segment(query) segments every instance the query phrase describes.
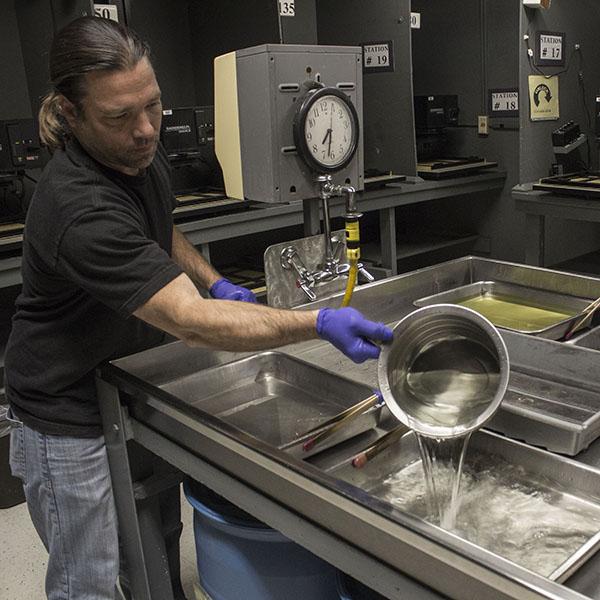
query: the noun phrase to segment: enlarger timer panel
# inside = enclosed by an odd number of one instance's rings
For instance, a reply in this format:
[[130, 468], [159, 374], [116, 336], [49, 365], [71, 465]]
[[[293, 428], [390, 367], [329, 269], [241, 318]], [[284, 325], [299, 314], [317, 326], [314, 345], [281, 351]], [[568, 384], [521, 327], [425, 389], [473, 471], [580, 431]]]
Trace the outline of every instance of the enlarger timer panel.
[[359, 134], [356, 151], [348, 164], [333, 175], [333, 184], [347, 183], [359, 190], [364, 189], [363, 175], [362, 110], [362, 53], [360, 47], [285, 45], [263, 45], [230, 53], [215, 59], [215, 139], [216, 153], [223, 170], [227, 196], [265, 202], [288, 202], [317, 197], [319, 188], [315, 183], [315, 170], [298, 154], [293, 137], [293, 123], [299, 107], [310, 90], [319, 85], [335, 88], [347, 96], [356, 110]]

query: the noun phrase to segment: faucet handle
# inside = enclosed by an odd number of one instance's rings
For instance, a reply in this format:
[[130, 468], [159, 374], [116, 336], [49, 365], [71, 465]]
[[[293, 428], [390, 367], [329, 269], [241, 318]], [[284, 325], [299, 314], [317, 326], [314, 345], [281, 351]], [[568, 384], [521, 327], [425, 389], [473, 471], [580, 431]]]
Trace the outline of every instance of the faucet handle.
[[307, 283], [304, 282], [297, 278], [296, 282], [296, 286], [301, 289], [302, 289], [309, 299], [311, 301], [315, 301], [317, 297], [315, 293], [311, 290]]
[[296, 287], [303, 290], [307, 297], [312, 301], [316, 301], [316, 294], [309, 288], [315, 284], [315, 279], [314, 274], [309, 272], [300, 257], [297, 250], [294, 246], [287, 246], [281, 251], [280, 258], [280, 262], [283, 269], [295, 271], [297, 278], [295, 281]]
[[334, 261], [339, 262], [343, 259], [345, 248], [345, 239], [338, 236], [337, 234], [331, 236], [332, 253]]
[[368, 282], [372, 282], [375, 281], [375, 277], [366, 270], [362, 264], [363, 263], [359, 263], [358, 266], [358, 271]]

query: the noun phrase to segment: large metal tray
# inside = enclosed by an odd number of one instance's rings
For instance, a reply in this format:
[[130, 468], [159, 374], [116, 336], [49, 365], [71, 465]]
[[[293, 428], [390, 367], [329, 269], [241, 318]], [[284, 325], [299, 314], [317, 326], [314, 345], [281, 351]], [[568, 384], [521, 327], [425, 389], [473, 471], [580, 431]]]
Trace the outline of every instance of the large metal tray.
[[[486, 496], [480, 492], [476, 496], [463, 498], [463, 509], [458, 514], [458, 524], [471, 521], [471, 534], [464, 536], [458, 531], [454, 533], [460, 538], [478, 546], [487, 525], [486, 521], [498, 516], [498, 522], [489, 524], [500, 532], [497, 537], [488, 537], [486, 543], [495, 548], [480, 546], [489, 552], [556, 581], [563, 582], [600, 548], [600, 471], [574, 461], [481, 429], [472, 436], [465, 459], [464, 470], [471, 476], [496, 478], [500, 468], [508, 484], [505, 500], [512, 499], [514, 490], [525, 498], [525, 492], [534, 494], [526, 515], [532, 518], [524, 524], [533, 526], [526, 539], [520, 521], [513, 529], [519, 537], [515, 539], [509, 536], [513, 521], [519, 521], [521, 508], [516, 501], [502, 508], [505, 497], [502, 493]], [[414, 487], [424, 486], [420, 456], [415, 434], [409, 432], [372, 459], [361, 469], [354, 468], [347, 460], [327, 470], [329, 474], [363, 490], [383, 503], [384, 510], [394, 513], [407, 500], [391, 498], [389, 478], [401, 476], [412, 482]], [[421, 519], [426, 511], [424, 499], [415, 492], [407, 511]], [[563, 502], [569, 518], [558, 526], [553, 520], [555, 505]], [[578, 539], [571, 538], [570, 545], [559, 543], [575, 533]], [[512, 560], [517, 555], [522, 556], [522, 563]], [[497, 551], [499, 545], [503, 547], [504, 556]]]
[[566, 317], [557, 317], [549, 324], [541, 327], [532, 322], [523, 321], [519, 326], [509, 326], [503, 320], [499, 320], [484, 313], [496, 326], [516, 332], [554, 340], [558, 340], [564, 337], [570, 327], [578, 318], [591, 301], [590, 299], [536, 289], [504, 282], [492, 281], [478, 281], [429, 296], [417, 299], [414, 304], [420, 307], [439, 303], [462, 304], [463, 302], [481, 299], [496, 299], [510, 300], [513, 304], [570, 315]]
[[260, 440], [300, 458], [305, 458], [377, 426], [381, 415], [381, 408], [373, 407], [354, 419], [310, 450], [303, 450], [303, 443], [315, 435], [318, 427], [330, 418], [370, 396], [374, 392], [371, 388], [344, 378], [282, 353], [270, 351], [257, 354], [204, 370], [160, 386], [166, 391], [198, 410], [212, 415]]

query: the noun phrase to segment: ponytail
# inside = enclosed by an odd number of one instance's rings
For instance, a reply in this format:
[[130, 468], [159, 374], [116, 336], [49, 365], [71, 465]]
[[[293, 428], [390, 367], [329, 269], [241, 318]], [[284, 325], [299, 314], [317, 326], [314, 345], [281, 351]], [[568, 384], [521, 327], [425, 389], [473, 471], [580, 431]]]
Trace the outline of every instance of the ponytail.
[[42, 143], [46, 145], [51, 153], [60, 148], [64, 148], [66, 138], [68, 137], [68, 131], [64, 118], [61, 114], [60, 100], [60, 96], [56, 91], [52, 91], [44, 97], [39, 113], [39, 133]]
[[61, 113], [61, 97], [67, 98], [78, 111], [82, 110], [82, 101], [86, 94], [85, 75], [90, 72], [123, 70], [132, 68], [143, 58], [149, 58], [150, 49], [134, 32], [111, 20], [88, 16], [78, 18], [67, 25], [56, 35], [51, 46], [49, 59], [51, 91], [43, 100], [39, 114], [40, 139], [52, 152], [63, 147], [70, 134], [68, 124]]

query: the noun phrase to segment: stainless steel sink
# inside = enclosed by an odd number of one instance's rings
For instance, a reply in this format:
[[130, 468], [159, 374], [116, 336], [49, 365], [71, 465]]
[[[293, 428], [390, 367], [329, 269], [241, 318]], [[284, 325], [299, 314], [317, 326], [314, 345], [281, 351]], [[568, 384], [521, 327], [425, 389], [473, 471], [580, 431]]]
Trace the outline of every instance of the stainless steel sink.
[[[439, 578], [444, 578], [442, 589], [453, 597], [520, 598], [579, 598], [580, 594], [514, 564], [501, 556], [398, 508], [377, 494], [384, 478], [417, 458], [414, 442], [403, 438], [401, 448], [380, 455], [359, 472], [346, 464], [358, 447], [359, 435], [304, 462], [280, 448], [286, 443], [262, 430], [249, 435], [242, 424], [228, 423], [215, 415], [235, 417], [238, 405], [250, 413], [291, 385], [295, 393], [303, 391], [305, 385], [288, 381], [285, 373], [269, 377], [274, 387], [265, 380], [254, 381], [265, 395], [251, 398], [248, 405], [230, 386], [217, 402], [218, 386], [213, 382], [215, 395], [195, 404], [213, 376], [223, 366], [253, 355], [187, 348], [182, 342], [177, 342], [113, 362], [105, 375], [126, 394], [136, 434], [159, 444], [176, 463], [186, 465], [196, 456], [206, 462], [196, 471], [202, 474], [215, 465], [215, 481], [226, 474], [289, 509], [296, 519], [299, 515], [369, 556], [436, 589]], [[490, 426], [511, 436], [573, 455], [592, 443], [600, 433], [600, 354], [594, 349], [582, 345], [561, 343], [504, 330], [512, 370], [509, 391]], [[596, 279], [478, 258], [468, 257], [356, 288], [352, 304], [369, 318], [392, 324], [414, 309], [413, 300], [478, 281], [502, 281], [584, 298], [600, 297], [600, 279]], [[541, 477], [549, 495], [572, 494], [576, 502], [598, 508], [599, 470], [487, 432], [473, 438], [472, 455], [496, 457], [520, 467], [532, 480]], [[361, 384], [356, 401], [378, 384], [374, 360], [357, 366], [322, 340], [315, 340], [278, 349], [285, 355], [301, 359], [318, 368]], [[566, 584], [599, 598], [598, 557], [583, 565], [584, 556], [595, 551], [597, 539], [592, 535], [547, 574], [561, 582], [574, 568], [581, 567]], [[600, 467], [600, 441], [586, 453], [588, 463]], [[341, 294], [299, 309], [340, 305]], [[371, 431], [380, 437], [390, 425], [387, 421]], [[471, 594], [473, 589], [486, 591], [484, 595]], [[334, 389], [326, 392], [337, 403]], [[178, 456], [180, 446], [190, 455]], [[268, 523], [269, 514], [258, 513]]]
[[308, 449], [303, 447], [325, 421], [371, 396], [373, 390], [366, 386], [333, 374], [285, 354], [270, 351], [252, 355], [202, 370], [162, 385], [162, 390], [184, 402], [200, 416], [208, 414], [260, 440], [300, 458], [305, 458], [377, 426], [382, 409], [375, 406], [359, 415], [323, 441]]
[[[534, 448], [488, 431], [481, 430], [472, 436], [466, 455], [462, 480], [463, 494], [453, 533], [464, 540], [553, 580], [564, 581], [600, 548], [600, 472], [563, 457]], [[363, 468], [354, 468], [349, 460], [329, 470], [329, 474], [353, 485], [383, 502], [391, 513], [400, 510], [429, 520], [423, 472], [416, 436], [410, 432], [369, 461]]]

